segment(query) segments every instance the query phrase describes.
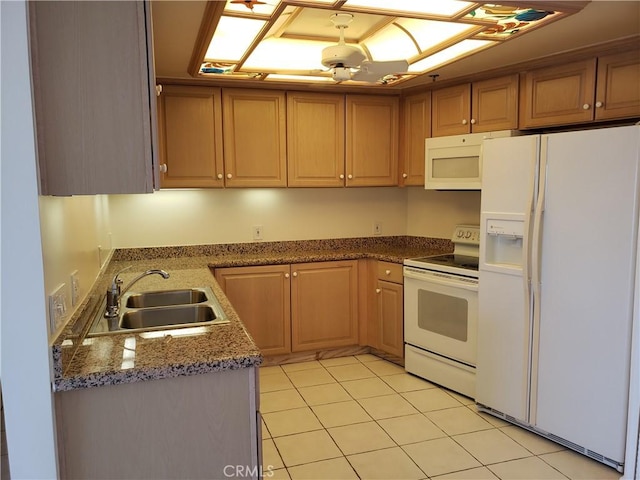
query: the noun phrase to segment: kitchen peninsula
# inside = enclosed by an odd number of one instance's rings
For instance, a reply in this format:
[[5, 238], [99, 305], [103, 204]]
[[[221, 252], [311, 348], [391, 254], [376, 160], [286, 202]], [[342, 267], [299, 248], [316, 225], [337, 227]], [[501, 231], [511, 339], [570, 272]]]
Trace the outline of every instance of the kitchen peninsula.
[[[260, 422], [257, 379], [257, 368], [263, 360], [260, 351], [213, 276], [211, 269], [236, 266], [283, 264], [347, 260], [401, 263], [407, 257], [439, 253], [451, 249], [448, 240], [413, 237], [369, 237], [348, 239], [129, 249], [116, 250], [82, 307], [53, 345], [57, 415], [59, 420], [60, 455], [64, 476], [85, 478], [99, 476], [148, 478], [173, 475], [204, 478], [228, 464], [255, 465], [259, 458]], [[120, 275], [125, 282], [150, 268], [162, 268], [171, 275], [166, 280], [156, 276], [145, 277], [136, 284], [136, 291], [210, 286], [229, 320], [227, 324], [146, 332], [91, 335], [88, 331], [114, 275], [126, 267], [131, 267]], [[363, 304], [358, 321], [366, 325], [368, 309]], [[207, 453], [207, 445], [223, 444], [224, 448]], [[319, 358], [331, 352], [311, 352]], [[358, 343], [367, 348], [365, 336]], [[85, 441], [90, 430], [92, 442]]]

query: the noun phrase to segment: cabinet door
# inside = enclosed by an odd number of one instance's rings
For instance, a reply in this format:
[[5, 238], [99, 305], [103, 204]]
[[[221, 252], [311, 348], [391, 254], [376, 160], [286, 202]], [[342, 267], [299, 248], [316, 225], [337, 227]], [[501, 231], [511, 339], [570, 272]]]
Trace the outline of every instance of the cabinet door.
[[470, 132], [471, 92], [471, 85], [467, 83], [450, 87], [438, 89], [432, 91], [432, 137], [465, 134]]
[[160, 177], [162, 188], [209, 187], [223, 187], [222, 126], [221, 88], [164, 85], [160, 96], [159, 105], [159, 122], [161, 163], [164, 167]]
[[595, 89], [596, 59], [582, 61], [546, 68], [537, 69], [524, 74], [520, 91], [520, 128], [527, 128], [589, 122], [594, 119], [593, 108]]
[[425, 165], [425, 141], [431, 134], [431, 92], [426, 92], [421, 94], [409, 96], [402, 100], [402, 138], [400, 162], [400, 185], [424, 185]]
[[287, 96], [287, 129], [288, 187], [337, 187], [344, 186], [345, 161], [344, 144], [345, 106], [344, 95], [289, 92]]
[[640, 54], [639, 50], [635, 50], [598, 58], [595, 120], [606, 120], [619, 118], [640, 116]]
[[227, 187], [286, 187], [286, 128], [285, 113], [286, 105], [284, 92], [243, 89], [224, 89], [223, 94], [223, 119], [224, 161]]
[[378, 281], [376, 290], [377, 298], [377, 316], [379, 332], [379, 348], [384, 351], [393, 355], [400, 357], [404, 357], [403, 322], [403, 285], [384, 281]]
[[398, 145], [399, 101], [397, 97], [354, 95], [347, 95], [346, 132], [347, 153], [346, 154], [347, 186], [392, 186], [398, 184]]
[[264, 355], [274, 355], [291, 353], [290, 288], [290, 269], [289, 265], [222, 268], [215, 270], [215, 277], [245, 326]]
[[156, 151], [156, 102], [153, 57], [149, 53], [151, 21], [148, 2], [27, 2], [29, 9], [34, 98], [41, 194], [50, 195], [141, 193], [154, 191], [154, 166]]
[[471, 128], [472, 132], [484, 132], [500, 130], [518, 129], [518, 84], [519, 78], [518, 74], [506, 76], [472, 83]]
[[335, 261], [292, 265], [291, 295], [292, 321], [292, 352], [300, 351], [358, 345], [357, 261]]

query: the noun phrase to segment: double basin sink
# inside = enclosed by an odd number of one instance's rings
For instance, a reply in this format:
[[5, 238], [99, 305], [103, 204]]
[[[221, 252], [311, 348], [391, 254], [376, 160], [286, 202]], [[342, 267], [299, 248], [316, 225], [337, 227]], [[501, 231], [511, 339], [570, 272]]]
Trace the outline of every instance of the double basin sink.
[[88, 335], [121, 332], [147, 331], [192, 326], [201, 326], [225, 323], [229, 321], [217, 299], [210, 287], [199, 287], [196, 288], [153, 291], [147, 292], [128, 292], [122, 295], [120, 302], [120, 309], [117, 317], [109, 318], [104, 317], [104, 308], [99, 310]]

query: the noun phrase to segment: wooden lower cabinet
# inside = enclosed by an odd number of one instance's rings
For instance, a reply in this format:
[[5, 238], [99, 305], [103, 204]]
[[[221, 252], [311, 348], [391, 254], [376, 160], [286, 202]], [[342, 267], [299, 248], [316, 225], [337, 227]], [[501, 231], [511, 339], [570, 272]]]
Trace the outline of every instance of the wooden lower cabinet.
[[261, 422], [258, 407], [257, 368], [251, 367], [234, 370], [126, 384], [87, 388], [55, 393], [55, 401], [60, 478], [65, 479], [169, 479], [224, 478], [229, 477], [236, 465], [244, 467], [248, 478], [258, 479], [261, 460]]
[[371, 270], [375, 286], [375, 301], [371, 302], [375, 312], [370, 317], [370, 327], [369, 342], [373, 347], [400, 358], [404, 357], [404, 325], [403, 278], [402, 265], [388, 262], [377, 261]]
[[221, 268], [215, 269], [215, 277], [264, 356], [277, 355], [319, 349], [328, 349], [358, 344], [358, 260], [277, 265]]
[[265, 266], [237, 267], [216, 269], [215, 274], [216, 279], [261, 351], [265, 355], [275, 355], [291, 353], [291, 340], [290, 279], [290, 265], [271, 265]]
[[292, 286], [291, 293], [292, 321], [291, 325], [292, 337], [292, 351], [296, 352], [308, 350], [331, 348], [358, 344], [358, 269], [356, 260], [312, 263], [292, 265]]
[[379, 349], [402, 358], [404, 354], [403, 327], [403, 285], [380, 280], [378, 280], [376, 289], [377, 295], [377, 319], [379, 327]]

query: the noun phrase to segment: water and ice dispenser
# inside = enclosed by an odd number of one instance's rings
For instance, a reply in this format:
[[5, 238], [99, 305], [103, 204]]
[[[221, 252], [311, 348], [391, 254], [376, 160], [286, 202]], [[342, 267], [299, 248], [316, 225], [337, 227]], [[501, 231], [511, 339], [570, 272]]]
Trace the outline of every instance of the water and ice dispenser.
[[511, 267], [522, 268], [524, 259], [523, 254], [524, 221], [520, 219], [504, 219], [486, 218], [485, 221], [485, 253], [484, 263], [487, 265], [492, 265], [496, 267]]

